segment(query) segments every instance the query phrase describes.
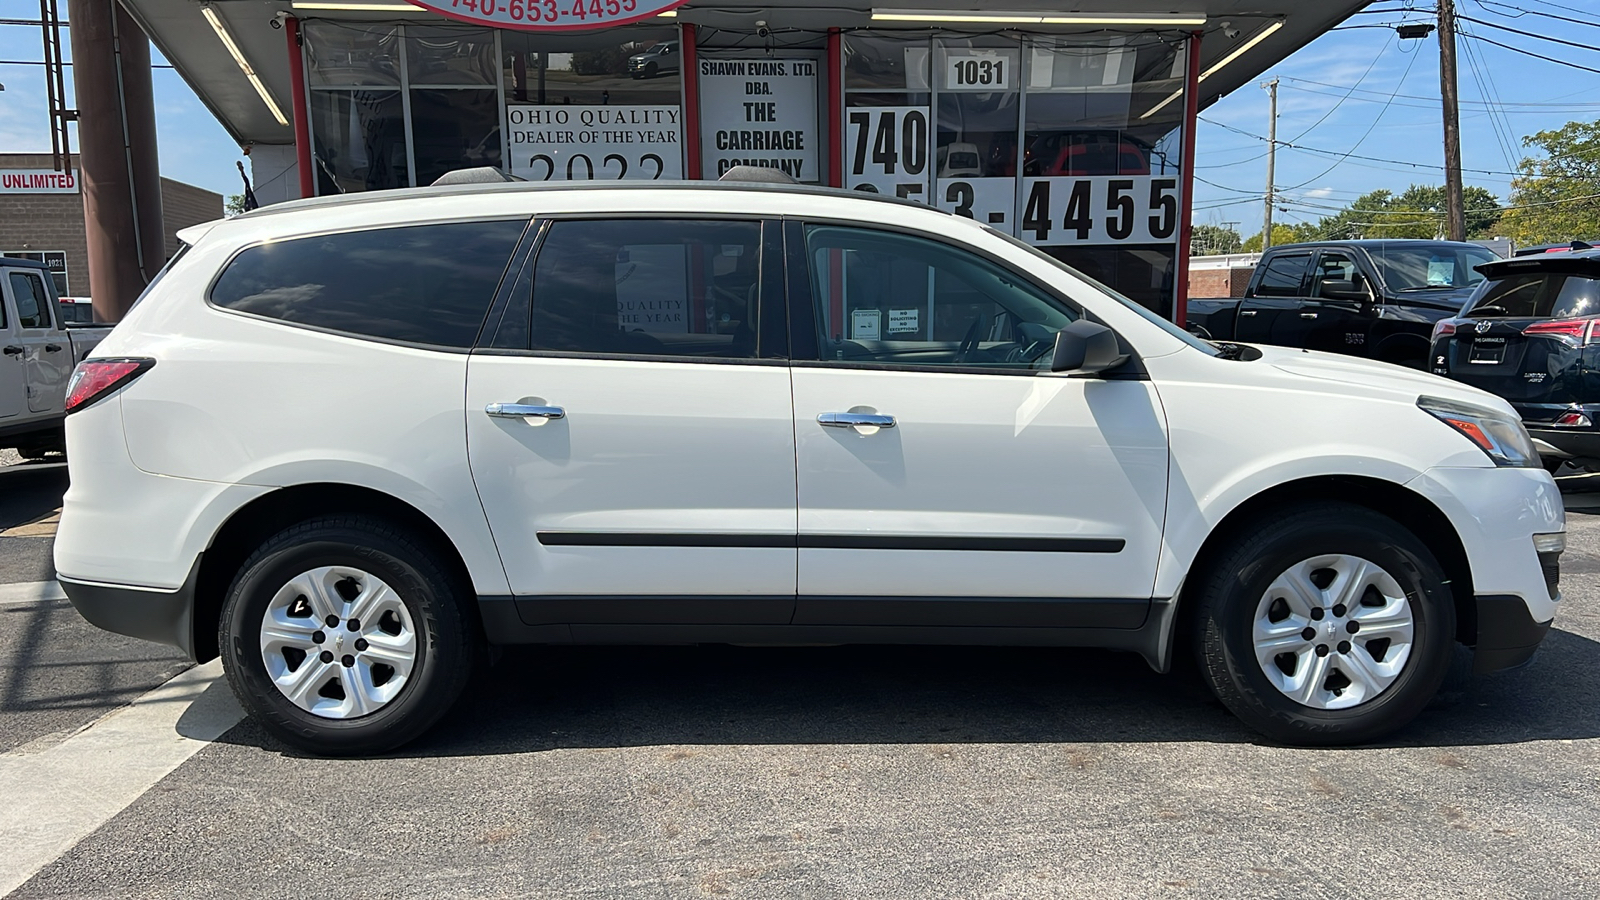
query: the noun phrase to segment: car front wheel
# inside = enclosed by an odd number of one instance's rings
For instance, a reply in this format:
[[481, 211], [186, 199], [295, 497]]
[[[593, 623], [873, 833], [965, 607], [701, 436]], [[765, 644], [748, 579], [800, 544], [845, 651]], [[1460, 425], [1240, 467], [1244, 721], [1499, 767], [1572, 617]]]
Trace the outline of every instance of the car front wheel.
[[473, 660], [472, 632], [461, 605], [464, 601], [435, 550], [385, 521], [361, 517], [326, 517], [295, 525], [267, 540], [243, 566], [226, 599], [219, 628], [224, 667], [233, 690], [253, 717], [276, 737], [302, 750], [325, 755], [371, 754], [389, 750], [417, 737], [449, 709], [463, 688]]
[[1285, 743], [1327, 745], [1358, 743], [1378, 739], [1408, 724], [1435, 695], [1447, 673], [1453, 654], [1456, 610], [1442, 571], [1428, 548], [1399, 523], [1362, 507], [1330, 502], [1285, 513], [1247, 529], [1202, 577], [1196, 620], [1196, 654], [1212, 691], [1229, 709], [1262, 734]]

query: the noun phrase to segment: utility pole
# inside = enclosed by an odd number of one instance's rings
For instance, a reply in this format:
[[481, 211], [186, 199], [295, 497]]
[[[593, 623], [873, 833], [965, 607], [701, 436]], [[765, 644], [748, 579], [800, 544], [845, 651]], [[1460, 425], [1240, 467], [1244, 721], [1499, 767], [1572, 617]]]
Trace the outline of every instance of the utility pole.
[[1277, 92], [1279, 81], [1276, 77], [1262, 86], [1269, 90], [1270, 106], [1267, 153], [1266, 158], [1266, 180], [1262, 250], [1272, 247], [1273, 208], [1275, 197], [1275, 160], [1277, 105]]
[[1461, 168], [1456, 52], [1456, 30], [1454, 0], [1438, 0], [1438, 33], [1440, 44], [1440, 78], [1442, 98], [1447, 211], [1446, 222], [1447, 237], [1453, 241], [1465, 241], [1464, 205]]

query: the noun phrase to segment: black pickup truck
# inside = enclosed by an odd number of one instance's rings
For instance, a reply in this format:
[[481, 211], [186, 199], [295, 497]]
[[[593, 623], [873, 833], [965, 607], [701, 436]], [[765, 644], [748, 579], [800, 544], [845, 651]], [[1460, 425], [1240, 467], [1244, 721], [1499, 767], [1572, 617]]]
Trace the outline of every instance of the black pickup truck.
[[1484, 279], [1473, 267], [1499, 259], [1492, 251], [1475, 244], [1442, 241], [1393, 239], [1315, 242], [1272, 247], [1261, 257], [1243, 298], [1189, 299], [1186, 326], [1193, 334], [1211, 340], [1280, 345], [1343, 353], [1418, 368], [1426, 368], [1431, 333], [1437, 321], [1457, 314], [1473, 288]]

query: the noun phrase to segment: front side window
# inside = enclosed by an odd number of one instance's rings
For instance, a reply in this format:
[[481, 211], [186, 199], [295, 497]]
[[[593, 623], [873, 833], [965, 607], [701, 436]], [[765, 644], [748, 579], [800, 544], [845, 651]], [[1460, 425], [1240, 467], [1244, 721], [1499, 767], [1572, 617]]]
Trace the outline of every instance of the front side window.
[[1355, 260], [1347, 254], [1332, 252], [1323, 252], [1316, 267], [1313, 291], [1315, 296], [1336, 299], [1348, 299], [1339, 292], [1360, 292], [1366, 289], [1366, 279]]
[[1277, 297], [1293, 297], [1301, 295], [1302, 282], [1309, 259], [1309, 254], [1284, 254], [1270, 259], [1263, 268], [1254, 292], [1256, 296]]
[[211, 301], [219, 307], [302, 325], [362, 336], [453, 348], [471, 348], [525, 224], [522, 220], [454, 223], [367, 230], [278, 241], [245, 249], [228, 265], [212, 289]]
[[24, 329], [49, 328], [51, 324], [48, 308], [49, 304], [42, 280], [36, 273], [15, 271], [10, 274], [10, 281], [16, 307], [19, 326]]
[[1008, 269], [947, 244], [896, 233], [820, 225], [806, 228], [806, 245], [823, 361], [928, 366], [976, 367], [1027, 370], [1047, 367], [1056, 332], [1077, 318], [1077, 313]]
[[1460, 289], [1477, 285], [1485, 279], [1474, 267], [1498, 260], [1497, 256], [1487, 248], [1444, 244], [1424, 244], [1419, 246], [1384, 246], [1370, 251], [1372, 259], [1389, 290], [1396, 292], [1407, 292]]
[[667, 219], [614, 219], [554, 222], [538, 251], [533, 276], [531, 342], [534, 350], [581, 353], [755, 359], [759, 299], [761, 226], [758, 222]]

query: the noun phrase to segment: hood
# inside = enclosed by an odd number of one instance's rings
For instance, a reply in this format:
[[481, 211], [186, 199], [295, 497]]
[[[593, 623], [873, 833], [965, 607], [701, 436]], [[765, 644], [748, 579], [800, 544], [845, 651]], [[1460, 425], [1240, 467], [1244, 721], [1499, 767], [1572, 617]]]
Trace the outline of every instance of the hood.
[[1509, 403], [1498, 396], [1449, 379], [1401, 366], [1337, 354], [1273, 346], [1259, 345], [1262, 357], [1253, 364], [1270, 366], [1291, 375], [1342, 385], [1356, 386], [1385, 394], [1398, 401], [1414, 403], [1417, 397], [1427, 395], [1490, 408], [1518, 417]]

